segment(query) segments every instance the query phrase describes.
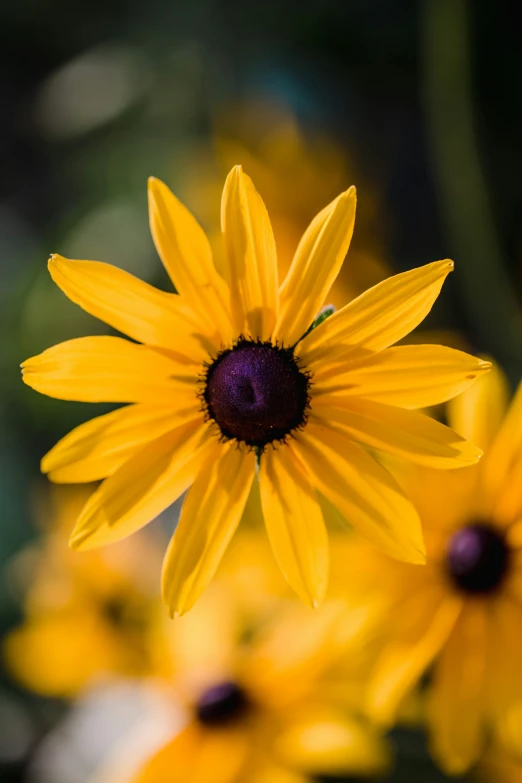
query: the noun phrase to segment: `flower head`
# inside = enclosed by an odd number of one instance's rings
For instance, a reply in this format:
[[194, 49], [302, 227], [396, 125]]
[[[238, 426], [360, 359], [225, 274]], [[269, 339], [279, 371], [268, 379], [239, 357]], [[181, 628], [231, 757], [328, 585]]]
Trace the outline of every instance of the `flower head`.
[[[305, 607], [280, 603], [270, 619], [250, 615], [248, 641], [244, 635], [243, 613], [236, 603], [237, 594], [226, 581], [216, 580], [194, 611], [174, 624], [164, 623], [163, 630], [169, 655], [162, 673], [169, 695], [183, 706], [183, 724], [180, 731], [141, 764], [132, 783], [161, 783], [168, 779], [173, 783], [190, 779], [228, 783], [307, 783], [312, 775], [354, 775], [366, 778], [384, 773], [390, 762], [390, 750], [380, 734], [359, 715], [352, 695], [360, 681], [360, 669], [343, 670], [343, 680], [336, 679], [336, 660], [346, 648], [344, 625], [339, 621], [346, 611], [342, 602], [330, 601], [311, 617]], [[256, 548], [246, 549], [246, 567], [256, 569]]]
[[20, 565], [20, 573], [27, 578], [29, 562], [32, 581], [25, 596], [25, 616], [23, 622], [8, 633], [3, 642], [4, 661], [11, 674], [27, 688], [47, 696], [66, 698], [74, 697], [101, 676], [114, 675], [138, 677], [150, 670], [148, 636], [154, 621], [157, 594], [154, 576], [158, 562], [158, 548], [150, 538], [142, 536], [122, 542], [116, 548], [88, 552], [79, 557], [67, 547], [68, 532], [92, 490], [88, 487], [62, 487], [54, 489], [46, 506], [45, 537], [39, 546], [23, 551], [13, 563], [13, 571]]
[[366, 594], [362, 601], [375, 607], [374, 622], [382, 642], [369, 689], [368, 706], [371, 716], [386, 723], [392, 722], [403, 697], [417, 684], [426, 671], [432, 672], [426, 687], [427, 717], [433, 752], [443, 767], [451, 773], [462, 773], [479, 758], [487, 734], [491, 735], [522, 700], [522, 679], [520, 675], [522, 612], [521, 550], [522, 500], [520, 489], [522, 458], [522, 385], [508, 410], [507, 382], [497, 368], [451, 404], [449, 415], [454, 427], [482, 445], [486, 453], [479, 465], [462, 470], [458, 476], [421, 468], [401, 475], [403, 484], [410, 490], [421, 515], [426, 536], [428, 563], [422, 570], [387, 560], [362, 544], [355, 554], [358, 564], [357, 589]]
[[149, 185], [151, 230], [158, 252], [179, 294], [158, 291], [126, 273], [105, 264], [52, 257], [49, 266], [53, 279], [74, 302], [141, 344], [108, 335], [64, 342], [23, 363], [25, 382], [42, 393], [64, 399], [132, 403], [78, 427], [55, 446], [43, 459], [42, 468], [55, 482], [104, 480], [83, 509], [71, 538], [72, 547], [83, 549], [117, 540], [140, 529], [191, 486], [164, 563], [163, 596], [172, 613], [182, 614], [193, 605], [211, 578], [241, 518], [258, 467], [261, 501], [269, 539], [284, 575], [303, 600], [314, 606], [322, 600], [327, 585], [328, 543], [318, 492], [335, 504], [348, 519], [388, 554], [416, 563], [424, 562], [424, 546], [418, 516], [395, 480], [363, 447], [369, 447], [443, 469], [476, 463], [481, 451], [447, 428], [410, 409], [446, 400], [469, 386], [490, 364], [460, 352], [437, 346], [388, 347], [408, 334], [428, 313], [453, 263], [445, 260], [393, 277], [374, 287], [337, 312], [321, 310], [346, 255], [354, 227], [355, 189], [345, 191], [314, 218], [300, 242], [287, 275], [280, 286], [274, 238], [266, 210], [250, 179], [236, 166], [225, 183], [221, 213], [226, 262], [225, 277], [217, 274], [203, 229], [164, 184], [152, 178]]

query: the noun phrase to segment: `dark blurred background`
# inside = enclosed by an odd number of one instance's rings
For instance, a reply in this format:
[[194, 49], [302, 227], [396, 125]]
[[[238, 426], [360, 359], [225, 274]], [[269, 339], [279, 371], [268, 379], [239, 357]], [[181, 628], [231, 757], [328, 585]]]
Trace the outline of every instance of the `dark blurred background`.
[[[447, 334], [449, 341], [496, 357], [515, 384], [522, 374], [521, 296], [522, 292], [522, 58], [518, 4], [505, 0], [311, 0], [307, 2], [214, 0], [4, 0], [0, 5], [0, 477], [1, 543], [0, 624], [3, 631], [20, 619], [19, 597], [9, 577], [12, 558], [35, 534], [32, 511], [39, 480], [39, 458], [55, 441], [99, 407], [47, 400], [21, 385], [18, 363], [58, 341], [104, 329], [68, 302], [47, 277], [46, 259], [51, 252], [112, 262], [160, 286], [168, 286], [149, 237], [146, 206], [146, 176], [163, 177], [212, 234], [218, 224], [220, 187], [230, 163], [242, 162], [271, 208], [269, 194], [248, 164], [280, 168], [265, 187], [277, 190], [277, 176], [287, 184], [283, 208], [304, 225], [324, 203], [353, 182], [359, 189], [359, 218], [352, 248], [362, 259], [368, 249], [382, 266], [396, 272], [444, 257], [453, 257], [457, 267], [426, 326]], [[62, 706], [31, 697], [5, 678], [0, 695], [0, 761], [0, 780], [19, 781], [38, 738], [52, 725]], [[285, 173], [284, 151], [289, 127], [317, 154], [309, 189], [300, 187], [302, 160]], [[439, 780], [439, 773], [415, 766], [422, 755], [417, 744], [400, 740], [405, 758], [395, 780]]]

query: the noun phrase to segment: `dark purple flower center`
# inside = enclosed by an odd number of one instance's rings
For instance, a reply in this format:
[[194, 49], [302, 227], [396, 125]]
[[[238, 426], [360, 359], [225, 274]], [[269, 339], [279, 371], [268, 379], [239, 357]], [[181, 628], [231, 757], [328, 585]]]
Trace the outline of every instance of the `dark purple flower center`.
[[469, 594], [484, 594], [493, 592], [500, 586], [508, 570], [510, 555], [508, 546], [502, 533], [490, 524], [479, 522], [462, 528], [455, 533], [450, 540], [447, 552], [447, 565], [450, 576], [455, 585], [462, 591]]
[[234, 348], [223, 351], [208, 368], [203, 395], [208, 414], [218, 425], [223, 436], [228, 439], [236, 439], [254, 447], [262, 448], [271, 442], [284, 440], [291, 431], [305, 424], [309, 398], [308, 394], [310, 382], [308, 374], [300, 369], [292, 351], [266, 343], [240, 340]]
[[227, 724], [242, 717], [248, 708], [249, 704], [248, 698], [243, 689], [233, 681], [225, 681], [209, 688], [201, 695], [196, 707], [196, 714], [199, 721], [205, 725], [212, 726]]

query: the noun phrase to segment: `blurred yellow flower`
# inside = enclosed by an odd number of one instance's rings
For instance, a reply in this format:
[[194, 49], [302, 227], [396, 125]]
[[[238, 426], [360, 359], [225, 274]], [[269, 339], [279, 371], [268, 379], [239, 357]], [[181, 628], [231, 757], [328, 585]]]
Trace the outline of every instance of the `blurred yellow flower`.
[[[173, 623], [165, 622], [162, 633], [168, 638], [169, 655], [161, 673], [172, 689], [172, 696], [184, 705], [186, 716], [184, 729], [143, 764], [133, 783], [157, 783], [196, 780], [207, 783], [304, 783], [311, 774], [376, 776], [387, 769], [391, 753], [380, 735], [354, 712], [354, 692], [360, 693], [359, 679], [349, 690], [345, 671], [343, 681], [335, 681], [331, 668], [347, 643], [344, 624], [339, 622], [346, 612], [342, 603], [328, 602], [312, 616], [304, 607], [288, 606], [245, 640], [243, 617], [227, 584], [219, 580], [214, 582], [193, 612]], [[253, 562], [255, 551], [250, 551], [249, 563]]]
[[[288, 108], [269, 100], [248, 100], [223, 112], [217, 117], [213, 146], [199, 145], [186, 161], [186, 150], [183, 165], [187, 177], [181, 177], [180, 186], [188, 205], [193, 204], [209, 236], [218, 270], [224, 270], [225, 264], [217, 208], [224, 175], [239, 161], [250, 174], [265, 202], [273, 229], [277, 250], [278, 270], [282, 279], [289, 269], [295, 249], [312, 216], [337, 195], [345, 182], [360, 181], [360, 173], [340, 144], [323, 132], [302, 128]], [[357, 232], [350, 250], [350, 263], [343, 266], [329, 293], [329, 300], [338, 308], [389, 275], [389, 268], [386, 262], [382, 236], [385, 223], [380, 213], [378, 199], [369, 182], [364, 181], [364, 196], [358, 204]]]
[[212, 577], [240, 521], [257, 469], [264, 520], [273, 550], [286, 579], [304, 601], [317, 607], [325, 593], [328, 575], [328, 540], [317, 493], [321, 492], [375, 544], [394, 557], [421, 564], [426, 559], [418, 515], [393, 478], [360, 444], [438, 468], [456, 468], [476, 462], [482, 452], [446, 427], [410, 409], [444, 401], [468, 387], [490, 364], [440, 345], [388, 347], [408, 334], [428, 314], [453, 263], [440, 261], [385, 280], [337, 312], [321, 309], [350, 245], [355, 216], [355, 189], [350, 188], [323, 209], [305, 231], [283, 284], [279, 286], [274, 238], [264, 203], [239, 165], [228, 175], [222, 198], [222, 226], [227, 266], [225, 279], [215, 270], [207, 238], [193, 217], [161, 181], [149, 180], [151, 230], [160, 256], [180, 295], [166, 294], [107, 264], [52, 257], [49, 265], [52, 278], [75, 303], [144, 345], [109, 336], [88, 337], [64, 342], [23, 363], [24, 381], [38, 391], [61, 399], [134, 403], [77, 427], [44, 457], [41, 468], [59, 483], [105, 479], [83, 508], [70, 542], [75, 549], [87, 549], [123, 538], [144, 526], [191, 486], [163, 564], [163, 597], [171, 613], [180, 615], [190, 609]]
[[366, 601], [373, 604], [382, 645], [371, 680], [368, 698], [369, 715], [385, 723], [392, 723], [402, 698], [418, 683], [426, 671], [430, 672], [426, 692], [426, 711], [433, 754], [447, 772], [462, 773], [479, 758], [486, 736], [522, 696], [522, 568], [522, 385], [507, 412], [508, 386], [500, 370], [495, 369], [449, 406], [449, 419], [455, 429], [482, 446], [486, 453], [480, 464], [454, 474], [418, 469], [401, 477], [419, 510], [426, 537], [428, 563], [423, 570], [388, 560], [361, 543], [354, 557], [355, 567], [351, 576]]
[[46, 535], [42, 545], [20, 553], [13, 570], [31, 583], [25, 599], [25, 618], [23, 624], [8, 633], [4, 641], [4, 659], [11, 674], [27, 688], [47, 696], [72, 697], [96, 679], [113, 675], [136, 676], [146, 673], [149, 668], [148, 638], [151, 613], [157, 599], [153, 579], [158, 563], [158, 550], [143, 537], [129, 540], [106, 550], [75, 555], [67, 546], [67, 532], [89, 495], [90, 488], [61, 488], [54, 491], [49, 506]]

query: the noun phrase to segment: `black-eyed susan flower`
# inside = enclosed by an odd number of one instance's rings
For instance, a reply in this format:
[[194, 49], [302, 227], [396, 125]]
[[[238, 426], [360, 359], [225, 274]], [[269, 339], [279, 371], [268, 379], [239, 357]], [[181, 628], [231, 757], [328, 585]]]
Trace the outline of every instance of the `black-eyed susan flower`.
[[3, 642], [3, 659], [9, 673], [28, 689], [47, 696], [72, 699], [101, 677], [114, 676], [137, 677], [150, 672], [150, 665], [148, 637], [156, 615], [157, 593], [156, 573], [159, 560], [159, 548], [150, 538], [142, 535], [120, 543], [115, 547], [85, 553], [80, 557], [66, 546], [71, 526], [90, 494], [89, 487], [61, 487], [54, 488], [48, 503], [38, 503], [45, 533], [40, 543], [20, 553], [12, 565], [12, 575], [19, 574], [30, 583], [24, 597], [24, 621], [5, 635]]
[[367, 593], [363, 601], [372, 604], [381, 647], [369, 687], [368, 708], [373, 717], [385, 723], [393, 722], [402, 698], [429, 672], [426, 686], [427, 714], [432, 750], [439, 763], [450, 773], [461, 773], [479, 758], [486, 738], [521, 699], [522, 609], [522, 385], [507, 412], [507, 385], [499, 370], [494, 370], [450, 406], [450, 418], [455, 428], [483, 446], [485, 455], [479, 465], [451, 474], [419, 469], [402, 478], [410, 489], [423, 521], [429, 563], [421, 570], [383, 558], [363, 544], [356, 551], [358, 589]]
[[[243, 609], [237, 605], [237, 592], [231, 591], [229, 582], [217, 579], [194, 610], [175, 624], [164, 622], [162, 632], [167, 641], [168, 654], [159, 674], [174, 702], [182, 705], [184, 718], [181, 730], [147, 759], [132, 779], [133, 783], [181, 783], [190, 780], [215, 783], [307, 783], [312, 775], [353, 775], [361, 778], [372, 777], [385, 772], [391, 761], [390, 750], [380, 734], [355, 711], [346, 670], [342, 681], [335, 678], [335, 661], [347, 643], [344, 624], [339, 622], [346, 609], [338, 602], [327, 602], [311, 618], [304, 606], [282, 604], [260, 628], [252, 614], [247, 625], [250, 631], [246, 641]], [[246, 557], [246, 568], [257, 570], [255, 549]], [[351, 672], [352, 686], [360, 689], [359, 673], [355, 666]]]
[[88, 337], [64, 342], [23, 363], [24, 381], [40, 392], [63, 399], [131, 403], [80, 426], [58, 443], [43, 459], [42, 468], [56, 482], [104, 480], [83, 509], [71, 538], [72, 547], [84, 549], [115, 541], [140, 529], [191, 486], [163, 566], [163, 596], [172, 613], [182, 614], [192, 606], [212, 576], [238, 524], [257, 471], [265, 524], [278, 562], [295, 591], [312, 606], [321, 602], [327, 583], [328, 561], [327, 534], [316, 492], [322, 493], [377, 545], [395, 557], [421, 564], [425, 556], [418, 516], [391, 475], [363, 448], [367, 446], [443, 469], [475, 463], [481, 452], [449, 429], [410, 409], [445, 400], [466, 388], [489, 365], [466, 354], [438, 346], [388, 347], [411, 331], [429, 311], [453, 262], [441, 261], [383, 281], [334, 314], [321, 309], [350, 244], [355, 219], [355, 190], [351, 187], [320, 212], [305, 231], [285, 280], [279, 285], [275, 245], [267, 212], [250, 179], [236, 166], [226, 181], [222, 203], [222, 227], [227, 264], [225, 280], [215, 269], [206, 237], [197, 222], [162, 182], [150, 180], [150, 218], [153, 240], [179, 294], [162, 293], [108, 264], [52, 257], [49, 266], [53, 279], [73, 301], [137, 342], [109, 336]]

